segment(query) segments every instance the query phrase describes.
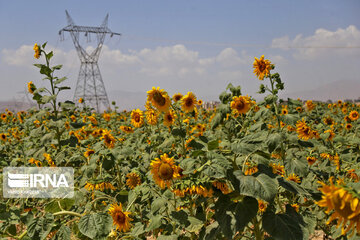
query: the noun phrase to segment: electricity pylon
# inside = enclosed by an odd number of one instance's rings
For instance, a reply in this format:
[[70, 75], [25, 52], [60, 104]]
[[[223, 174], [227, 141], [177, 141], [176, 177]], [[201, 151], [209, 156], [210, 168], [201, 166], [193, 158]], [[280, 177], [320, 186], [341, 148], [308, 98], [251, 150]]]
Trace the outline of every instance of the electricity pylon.
[[[122, 34], [113, 32], [107, 27], [108, 21], [108, 13], [100, 27], [78, 26], [74, 22], [67, 11], [65, 10], [68, 24], [69, 25], [59, 31], [60, 39], [64, 41], [64, 32], [69, 32], [71, 36], [81, 62], [78, 78], [74, 95], [74, 101], [77, 105], [79, 100], [82, 97], [86, 106], [95, 108], [99, 112], [102, 105], [106, 109], [110, 108], [109, 100], [105, 88], [101, 75], [98, 64], [99, 55], [105, 39], [106, 34], [110, 34], [110, 38], [114, 35], [120, 35]], [[80, 33], [84, 33], [88, 41], [90, 41], [90, 34], [95, 34], [97, 39], [97, 47], [93, 52], [89, 53], [79, 44], [79, 37]]]

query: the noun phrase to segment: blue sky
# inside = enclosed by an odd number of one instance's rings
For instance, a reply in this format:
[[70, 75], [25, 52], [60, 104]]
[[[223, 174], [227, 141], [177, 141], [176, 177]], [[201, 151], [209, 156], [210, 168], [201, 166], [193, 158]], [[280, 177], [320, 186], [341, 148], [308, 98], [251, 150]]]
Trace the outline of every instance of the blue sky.
[[[359, 30], [360, 26], [360, 0], [336, 1], [332, 0], [314, 1], [291, 1], [287, 0], [267, 1], [211, 1], [207, 0], [187, 1], [63, 1], [10, 1], [0, 0], [0, 80], [3, 86], [8, 83], [8, 91], [2, 90], [0, 100], [10, 98], [16, 91], [21, 91], [24, 83], [39, 78], [35, 69], [31, 69], [31, 64], [37, 62], [33, 59], [24, 60], [24, 53], [36, 42], [40, 43], [48, 41], [49, 46], [59, 50], [59, 60], [72, 62], [64, 65], [64, 74], [68, 74], [72, 85], [76, 81], [79, 61], [74, 59], [74, 49], [70, 36], [65, 34], [65, 41], [59, 41], [58, 31], [66, 26], [65, 9], [69, 12], [77, 25], [99, 26], [109, 12], [109, 28], [124, 35], [120, 38], [107, 39], [99, 63], [107, 89], [144, 92], [150, 87], [157, 84], [171, 92], [192, 90], [202, 96], [216, 96], [224, 89], [229, 81], [242, 85], [249, 95], [254, 95], [259, 84], [253, 76], [251, 67], [254, 57], [263, 54], [277, 64], [280, 74], [284, 75], [288, 92], [312, 90], [329, 82], [342, 81], [360, 81], [357, 72], [360, 61], [360, 48], [317, 50], [273, 48], [281, 46], [360, 46]], [[173, 74], [177, 66], [183, 69], [178, 75]], [[165, 66], [160, 59], [167, 59]], [[329, 68], [333, 63], [338, 69]], [[152, 55], [158, 62], [151, 61]], [[161, 67], [162, 72], [154, 72]], [[8, 78], [15, 80], [9, 83]], [[111, 61], [111, 56], [117, 60]], [[313, 64], [318, 64], [316, 70]], [[216, 75], [212, 80], [206, 80]]]

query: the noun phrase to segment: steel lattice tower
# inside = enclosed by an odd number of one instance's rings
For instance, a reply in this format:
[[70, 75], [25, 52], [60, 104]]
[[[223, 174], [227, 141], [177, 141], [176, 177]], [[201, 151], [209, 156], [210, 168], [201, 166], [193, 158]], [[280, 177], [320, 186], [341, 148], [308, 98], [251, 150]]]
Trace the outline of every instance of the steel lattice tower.
[[[66, 12], [68, 26], [60, 30], [59, 34], [62, 41], [64, 38], [64, 32], [70, 32], [74, 44], [81, 62], [78, 78], [74, 95], [74, 101], [77, 105], [80, 98], [84, 99], [86, 106], [93, 107], [99, 112], [101, 107], [110, 108], [109, 100], [107, 95], [98, 64], [99, 55], [105, 39], [106, 34], [110, 34], [110, 38], [114, 35], [122, 35], [119, 33], [114, 33], [107, 27], [108, 21], [108, 13], [100, 27], [79, 26], [74, 24], [74, 22], [67, 11]], [[93, 52], [89, 53], [80, 45], [79, 41], [80, 33], [84, 33], [89, 42], [90, 39], [90, 34], [95, 34], [97, 39], [97, 47]]]

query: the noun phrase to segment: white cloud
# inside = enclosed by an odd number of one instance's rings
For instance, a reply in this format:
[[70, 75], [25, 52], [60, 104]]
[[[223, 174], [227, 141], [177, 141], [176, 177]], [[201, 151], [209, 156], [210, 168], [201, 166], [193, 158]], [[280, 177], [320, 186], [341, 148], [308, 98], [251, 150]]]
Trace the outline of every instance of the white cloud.
[[[354, 25], [350, 25], [346, 28], [340, 28], [335, 31], [332, 31], [321, 28], [316, 30], [314, 34], [305, 38], [302, 34], [297, 35], [292, 41], [288, 36], [273, 39], [272, 43], [272, 47], [284, 49], [289, 49], [289, 47], [298, 47], [294, 53], [294, 57], [298, 59], [315, 59], [327, 55], [331, 54], [339, 56], [359, 55], [359, 48], [350, 48], [354, 46], [360, 47], [360, 31]], [[341, 48], [335, 48], [340, 46]], [[342, 48], [343, 47], [349, 47], [347, 48]]]

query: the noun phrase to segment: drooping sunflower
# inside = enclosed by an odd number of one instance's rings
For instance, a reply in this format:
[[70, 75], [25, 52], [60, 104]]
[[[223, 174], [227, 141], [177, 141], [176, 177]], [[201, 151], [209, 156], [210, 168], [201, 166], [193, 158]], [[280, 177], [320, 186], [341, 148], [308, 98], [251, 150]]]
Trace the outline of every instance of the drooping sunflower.
[[114, 148], [116, 140], [116, 138], [112, 135], [110, 130], [108, 130], [104, 129], [102, 135], [101, 139], [103, 139], [105, 144], [108, 148]]
[[137, 186], [141, 184], [141, 180], [139, 175], [136, 173], [130, 173], [126, 175], [127, 181], [126, 179], [126, 184], [130, 189], [134, 189]]
[[296, 126], [296, 131], [298, 134], [298, 138], [306, 141], [314, 137], [313, 131], [311, 129], [306, 123], [304, 119], [297, 121]]
[[249, 97], [247, 96], [238, 96], [240, 97], [234, 96], [232, 101], [230, 104], [231, 109], [235, 112], [239, 114], [244, 114], [248, 112], [251, 107], [251, 101]]
[[128, 216], [132, 213], [124, 211], [123, 212], [122, 204], [113, 203], [109, 209], [109, 214], [112, 216], [113, 220], [113, 225], [116, 225], [116, 229], [123, 232], [127, 232], [131, 228], [131, 224], [129, 223], [134, 219], [132, 219]]
[[40, 58], [41, 52], [40, 47], [36, 44], [38, 43], [35, 43], [33, 48], [34, 52], [35, 52], [34, 57], [38, 59]]
[[134, 131], [132, 127], [128, 126], [120, 126], [120, 129], [126, 133], [129, 133], [127, 134], [132, 133], [134, 132]]
[[359, 117], [359, 113], [356, 111], [352, 111], [349, 113], [349, 117], [352, 121], [356, 121]]
[[135, 127], [141, 127], [144, 123], [144, 118], [143, 113], [140, 109], [136, 109], [131, 112], [131, 124]]
[[334, 124], [334, 120], [329, 116], [327, 116], [327, 117], [323, 119], [323, 122], [327, 125], [333, 125]]
[[328, 141], [332, 141], [335, 136], [335, 133], [330, 129], [327, 130], [323, 132], [325, 133], [329, 133], [330, 134], [328, 138], [327, 139]]
[[212, 183], [212, 184], [215, 188], [219, 189], [222, 193], [226, 195], [227, 194], [231, 193], [232, 192], [231, 188], [227, 185], [227, 183], [220, 181], [217, 180]]
[[298, 175], [297, 177], [297, 175], [293, 173], [289, 175], [287, 179], [287, 180], [292, 181], [297, 183], [301, 183], [301, 181], [299, 177]]
[[308, 163], [310, 166], [314, 164], [317, 160], [317, 158], [313, 156], [309, 156], [306, 158]]
[[27, 86], [28, 86], [28, 92], [32, 94], [33, 94], [36, 89], [36, 86], [32, 83], [34, 82], [30, 81]]
[[188, 92], [187, 95], [183, 96], [181, 100], [181, 104], [182, 108], [185, 112], [190, 112], [194, 110], [196, 103], [197, 105], [197, 100], [195, 95], [191, 92]]
[[315, 107], [315, 105], [312, 100], [307, 100], [305, 104], [307, 111], [312, 111]]
[[170, 110], [170, 111], [165, 113], [164, 115], [164, 119], [163, 122], [165, 126], [169, 127], [174, 124], [176, 117], [176, 113], [175, 115], [174, 111]]
[[269, 60], [265, 59], [263, 54], [259, 59], [255, 57], [253, 64], [254, 71], [253, 71], [258, 78], [259, 80], [263, 80], [266, 75], [267, 77], [270, 73], [271, 67], [271, 63]]
[[156, 183], [161, 189], [165, 189], [165, 184], [169, 189], [172, 182], [172, 180], [180, 176], [179, 173], [179, 167], [174, 163], [174, 159], [173, 158], [169, 158], [167, 154], [164, 154], [157, 158], [151, 162], [150, 167], [151, 165], [151, 173], [153, 174], [153, 178]]
[[[344, 235], [351, 230], [353, 231], [351, 235], [355, 233], [355, 228], [357, 233], [360, 233], [360, 199], [347, 190], [342, 186], [334, 185], [332, 179], [330, 179], [330, 184], [328, 185], [322, 182], [319, 183], [323, 186], [318, 189], [322, 192], [322, 199], [315, 204], [320, 205], [318, 206], [327, 208], [325, 212], [328, 214], [333, 211], [327, 223], [329, 224], [335, 219], [338, 221], [337, 226], [338, 227], [342, 224], [342, 234]], [[349, 221], [349, 223], [346, 228], [346, 226]]]
[[168, 96], [167, 92], [162, 89], [153, 87], [152, 90], [148, 91], [147, 94], [147, 101], [151, 102], [153, 106], [155, 106], [159, 111], [164, 112], [168, 111], [169, 108], [171, 103], [170, 97]]
[[175, 102], [176, 102], [180, 101], [183, 96], [181, 93], [177, 93], [175, 94], [174, 94], [172, 98], [174, 101]]
[[272, 171], [274, 174], [278, 174], [279, 175], [284, 176], [285, 172], [284, 167], [283, 165], [274, 163], [270, 163], [270, 167], [272, 167]]
[[146, 119], [148, 124], [152, 125], [156, 125], [158, 120], [158, 115], [156, 111], [152, 109], [150, 109], [146, 111]]
[[87, 150], [84, 154], [85, 157], [88, 158], [93, 154], [96, 152], [92, 149], [87, 149]]

